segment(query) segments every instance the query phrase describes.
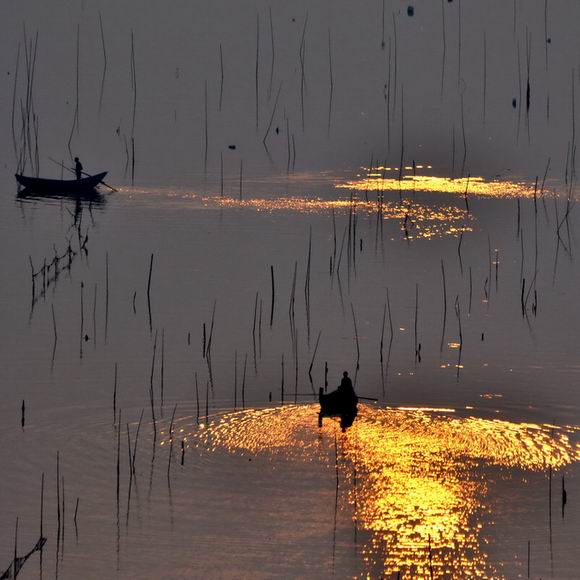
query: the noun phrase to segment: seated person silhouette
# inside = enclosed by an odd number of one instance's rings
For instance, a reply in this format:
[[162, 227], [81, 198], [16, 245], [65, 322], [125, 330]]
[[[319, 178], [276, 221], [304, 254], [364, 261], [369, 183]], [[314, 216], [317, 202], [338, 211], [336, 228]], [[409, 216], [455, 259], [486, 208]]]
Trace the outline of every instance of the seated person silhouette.
[[339, 387], [334, 391], [325, 395], [322, 388], [319, 389], [319, 395], [320, 409], [318, 421], [319, 427], [321, 427], [323, 417], [340, 416], [341, 420], [341, 427], [343, 431], [352, 425], [357, 414], [357, 408], [358, 398], [354, 390], [351, 379], [349, 378], [348, 373], [345, 371]]

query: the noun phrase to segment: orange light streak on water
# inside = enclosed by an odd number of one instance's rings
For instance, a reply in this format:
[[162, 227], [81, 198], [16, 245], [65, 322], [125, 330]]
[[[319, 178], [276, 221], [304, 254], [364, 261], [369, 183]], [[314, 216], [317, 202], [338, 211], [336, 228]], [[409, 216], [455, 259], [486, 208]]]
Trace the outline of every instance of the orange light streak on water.
[[[342, 434], [335, 421], [325, 420], [322, 430], [317, 428], [317, 405], [290, 405], [283, 407], [232, 412], [212, 420], [201, 429], [190, 430], [186, 443], [207, 452], [223, 449], [236, 454], [267, 454], [291, 461], [324, 461], [334, 469], [334, 441], [337, 436], [340, 472], [341, 511], [351, 514], [358, 528], [368, 534], [369, 539], [361, 553], [368, 570], [380, 569], [385, 576], [401, 572], [401, 578], [429, 577], [431, 566], [434, 578], [453, 577], [502, 577], [489, 563], [482, 532], [493, 518], [485, 501], [490, 483], [484, 478], [483, 469], [498, 466], [508, 471], [512, 469], [543, 471], [550, 465], [555, 470], [580, 459], [580, 446], [569, 439], [576, 427], [561, 427], [556, 430], [546, 425], [457, 416], [452, 409], [436, 410], [379, 408], [361, 405], [359, 415], [352, 428]], [[352, 484], [355, 470], [357, 484]]]

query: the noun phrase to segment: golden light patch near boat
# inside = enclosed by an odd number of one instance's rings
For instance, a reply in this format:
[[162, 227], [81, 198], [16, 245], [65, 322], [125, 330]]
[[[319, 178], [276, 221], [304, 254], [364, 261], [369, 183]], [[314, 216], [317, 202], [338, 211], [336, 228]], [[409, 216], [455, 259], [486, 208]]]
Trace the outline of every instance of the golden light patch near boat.
[[[236, 454], [266, 454], [287, 461], [324, 461], [334, 470], [336, 440], [340, 472], [339, 503], [341, 512], [350, 512], [357, 527], [370, 535], [362, 551], [367, 572], [380, 570], [387, 577], [401, 571], [408, 577], [429, 577], [431, 565], [436, 577], [501, 577], [501, 571], [494, 569], [488, 560], [485, 527], [490, 525], [487, 499], [490, 482], [480, 476], [480, 466], [500, 466], [506, 470], [513, 469], [541, 472], [548, 468], [557, 469], [580, 460], [580, 447], [569, 438], [576, 428], [527, 423], [516, 423], [504, 420], [457, 416], [455, 409], [436, 409], [416, 407], [387, 408], [359, 405], [359, 416], [352, 427], [342, 434], [336, 421], [329, 421], [317, 429], [317, 405], [289, 405], [281, 407], [232, 412], [211, 420], [205, 430], [193, 429], [188, 438], [190, 444], [208, 453], [221, 449]], [[356, 486], [351, 483], [356, 468]]]

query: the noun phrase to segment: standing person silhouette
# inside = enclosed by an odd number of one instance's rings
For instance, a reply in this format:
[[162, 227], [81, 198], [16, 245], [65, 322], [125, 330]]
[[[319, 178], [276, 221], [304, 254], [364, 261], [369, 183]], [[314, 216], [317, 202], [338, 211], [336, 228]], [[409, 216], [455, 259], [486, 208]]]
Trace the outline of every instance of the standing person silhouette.
[[78, 157], [74, 157], [75, 165], [75, 169], [76, 179], [79, 180], [82, 178], [83, 167]]

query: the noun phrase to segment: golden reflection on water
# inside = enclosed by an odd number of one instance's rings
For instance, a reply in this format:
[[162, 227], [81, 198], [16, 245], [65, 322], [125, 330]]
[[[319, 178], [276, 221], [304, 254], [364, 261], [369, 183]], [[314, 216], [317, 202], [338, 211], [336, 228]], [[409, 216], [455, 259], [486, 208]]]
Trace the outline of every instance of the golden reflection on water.
[[358, 199], [354, 203], [347, 199], [325, 199], [317, 197], [293, 197], [259, 198], [237, 199], [221, 197], [212, 197], [204, 198], [204, 203], [217, 205], [226, 208], [249, 208], [259, 212], [290, 211], [300, 213], [320, 213], [334, 210], [338, 212], [348, 212], [352, 207], [359, 213], [370, 215], [378, 215], [384, 220], [397, 220], [401, 222], [400, 228], [407, 239], [428, 238], [444, 236], [458, 236], [463, 232], [473, 230], [467, 223], [472, 219], [464, 209], [451, 205], [427, 205], [409, 200], [397, 201], [383, 201], [379, 204], [375, 201], [369, 201]]
[[323, 460], [334, 469], [336, 436], [340, 474], [341, 510], [351, 514], [358, 528], [368, 534], [369, 539], [362, 552], [366, 568], [388, 576], [400, 572], [402, 578], [432, 577], [502, 577], [488, 562], [483, 531], [493, 517], [485, 501], [489, 484], [484, 469], [493, 467], [539, 471], [551, 466], [554, 470], [580, 459], [580, 446], [569, 438], [575, 428], [458, 416], [451, 409], [435, 412], [422, 409], [389, 409], [361, 405], [359, 415], [352, 428], [342, 434], [335, 421], [326, 420], [322, 429], [317, 429], [317, 405], [289, 405], [284, 407], [248, 410], [226, 414], [191, 432], [187, 437], [188, 444], [210, 452], [221, 449], [238, 454], [269, 454], [294, 461]]
[[467, 190], [468, 196], [481, 196], [499, 198], [534, 197], [534, 186], [527, 183], [503, 180], [487, 180], [482, 177], [457, 178], [441, 177], [430, 175], [404, 175], [400, 180], [396, 177], [385, 177], [382, 173], [370, 172], [365, 175], [343, 183], [337, 183], [336, 188], [363, 191], [371, 191], [434, 192], [449, 193], [464, 196]]

